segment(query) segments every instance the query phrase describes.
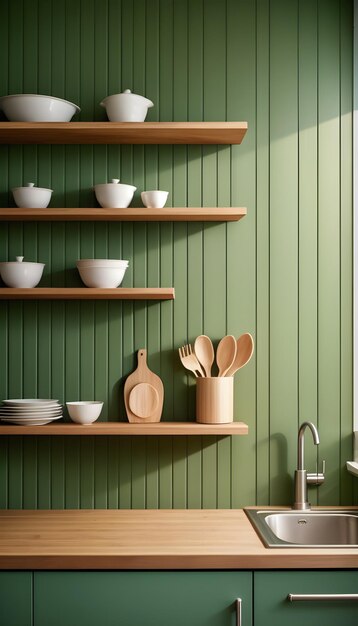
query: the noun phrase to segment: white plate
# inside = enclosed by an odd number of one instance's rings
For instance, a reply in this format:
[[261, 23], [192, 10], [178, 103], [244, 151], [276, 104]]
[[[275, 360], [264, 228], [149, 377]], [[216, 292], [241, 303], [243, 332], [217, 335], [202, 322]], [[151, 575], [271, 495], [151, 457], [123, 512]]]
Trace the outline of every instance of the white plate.
[[19, 419], [11, 418], [0, 417], [0, 421], [20, 425], [35, 425], [46, 424], [51, 422], [62, 418], [64, 416], [60, 416], [54, 417], [26, 419], [17, 418]]
[[46, 415], [46, 417], [10, 417], [6, 415], [1, 415], [0, 419], [13, 422], [42, 422], [43, 420], [47, 420], [51, 419], [55, 420], [59, 420], [64, 415]]
[[2, 405], [0, 406], [0, 410], [5, 410], [9, 412], [19, 413], [28, 412], [38, 412], [47, 411], [58, 410], [62, 408], [62, 406], [57, 404], [58, 405], [43, 406], [39, 407], [32, 405], [34, 406], [24, 407], [14, 407], [6, 405]]
[[51, 405], [55, 405], [59, 403], [59, 401], [54, 399], [5, 399], [3, 403], [10, 406], [15, 406], [22, 407], [26, 406], [28, 407], [36, 405], [37, 406]]
[[46, 416], [50, 413], [54, 414], [55, 415], [59, 413], [62, 413], [62, 407], [58, 407], [58, 409], [45, 409], [47, 410], [42, 409], [42, 411], [7, 411], [6, 408], [1, 407], [0, 409], [0, 413], [11, 416], [12, 417], [22, 417], [25, 415], [31, 415], [34, 417], [42, 417]]
[[3, 404], [0, 408], [0, 412], [13, 413], [11, 414], [18, 415], [32, 413], [40, 414], [44, 412], [52, 412], [52, 411], [56, 412], [62, 410], [61, 404], [59, 405], [48, 407], [43, 407], [39, 408], [35, 407], [21, 407], [23, 408], [15, 407], [9, 407]]
[[55, 418], [60, 417], [64, 414], [61, 412], [57, 412], [59, 413], [44, 413], [40, 415], [32, 414], [24, 415], [18, 416], [20, 415], [16, 415], [4, 413], [0, 413], [0, 417], [10, 419], [23, 420], [27, 420], [36, 419], [36, 420], [49, 418], [53, 417]]

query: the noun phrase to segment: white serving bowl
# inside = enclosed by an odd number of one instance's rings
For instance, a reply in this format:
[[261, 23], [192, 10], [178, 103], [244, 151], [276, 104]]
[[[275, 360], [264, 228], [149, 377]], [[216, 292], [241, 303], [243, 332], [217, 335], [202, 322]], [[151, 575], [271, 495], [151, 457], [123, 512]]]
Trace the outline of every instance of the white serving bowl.
[[27, 183], [26, 186], [22, 187], [13, 188], [12, 191], [15, 203], [18, 207], [23, 208], [46, 208], [49, 204], [53, 190], [45, 188], [34, 187], [34, 183]]
[[141, 198], [144, 205], [148, 208], [162, 208], [165, 206], [168, 196], [169, 192], [165, 191], [157, 190], [153, 190], [149, 191], [143, 191], [141, 194]]
[[15, 94], [6, 96], [0, 97], [0, 108], [5, 114], [9, 121], [40, 122], [69, 122], [75, 113], [81, 110], [76, 104], [63, 99], [47, 95], [31, 94]]
[[106, 109], [108, 119], [112, 122], [143, 122], [145, 119], [149, 108], [154, 106], [153, 102], [143, 96], [137, 94], [133, 94], [128, 88], [123, 93], [115, 94], [107, 97], [99, 104]]
[[120, 183], [118, 179], [112, 179], [111, 183], [101, 184], [94, 185], [94, 189], [97, 200], [100, 205], [105, 208], [124, 208], [128, 207], [136, 190], [135, 186]]
[[76, 402], [66, 402], [67, 409], [70, 417], [72, 421], [81, 424], [88, 424], [92, 423], [97, 420], [101, 412], [103, 406], [103, 402], [97, 401], [78, 401]]
[[3, 281], [8, 287], [17, 288], [31, 288], [36, 287], [39, 282], [40, 282], [45, 264], [32, 262], [23, 262], [23, 257], [16, 257], [16, 262], [4, 262], [0, 263], [0, 274]]
[[87, 287], [100, 288], [115, 288], [121, 285], [124, 275], [128, 266], [128, 262], [126, 261], [93, 259], [93, 260], [78, 261], [77, 266], [81, 279]]

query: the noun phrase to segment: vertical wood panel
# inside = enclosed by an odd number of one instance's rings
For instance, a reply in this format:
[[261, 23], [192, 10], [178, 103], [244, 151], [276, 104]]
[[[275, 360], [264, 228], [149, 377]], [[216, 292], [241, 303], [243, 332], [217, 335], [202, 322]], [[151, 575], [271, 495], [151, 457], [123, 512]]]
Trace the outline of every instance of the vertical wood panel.
[[329, 504], [339, 500], [339, 473], [340, 452], [338, 443], [340, 435], [340, 268], [340, 128], [339, 120], [340, 110], [340, 69], [339, 64], [340, 18], [339, 3], [329, 1], [328, 3], [319, 2], [319, 82], [318, 86], [319, 110], [319, 125], [318, 146], [319, 152], [318, 175], [318, 191], [319, 195], [318, 212], [319, 229], [318, 238], [318, 393], [319, 425], [323, 444], [321, 448], [327, 462], [327, 479], [319, 495], [320, 504]]
[[[0, 396], [4, 397], [55, 397], [61, 401], [96, 398], [105, 402], [101, 420], [126, 420], [122, 395], [124, 379], [136, 366], [136, 350], [147, 347], [149, 366], [162, 377], [165, 388], [163, 420], [192, 420], [195, 416], [195, 380], [184, 372], [177, 355], [177, 347], [205, 332], [216, 344], [225, 333], [253, 332], [256, 344], [254, 360], [235, 379], [235, 418], [249, 423], [250, 433], [246, 438], [177, 437], [69, 438], [0, 438], [0, 507], [99, 507], [236, 507], [248, 504], [289, 504], [292, 499], [292, 475], [296, 462], [297, 425], [306, 418], [318, 422], [321, 438], [319, 457], [327, 459], [328, 477], [319, 491], [312, 489], [311, 500], [326, 504], [352, 502], [352, 486], [343, 466], [350, 452], [352, 424], [352, 200], [351, 196], [352, 78], [352, 0], [226, 0], [136, 0], [76, 1], [15, 0], [3, 3], [0, 37], [1, 94], [38, 91], [80, 103], [82, 121], [107, 118], [99, 103], [105, 96], [129, 88], [154, 100], [147, 120], [249, 120], [249, 130], [242, 146], [13, 146], [0, 148], [0, 203], [14, 205], [9, 188], [30, 181], [54, 189], [51, 206], [97, 206], [92, 185], [116, 177], [137, 187], [133, 206], [141, 206], [140, 191], [146, 188], [169, 190], [168, 206], [248, 206], [247, 218], [234, 224], [177, 224], [9, 223], [0, 226], [0, 261], [20, 255], [46, 263], [42, 285], [81, 285], [75, 265], [78, 258], [104, 257], [130, 259], [123, 285], [175, 285], [176, 301], [161, 303], [104, 302], [0, 303]], [[314, 465], [317, 450], [307, 441], [307, 465]]]
[[256, 190], [257, 214], [256, 237], [256, 340], [255, 352], [256, 356], [256, 403], [257, 408], [256, 421], [256, 456], [257, 486], [256, 497], [258, 503], [270, 502], [269, 462], [270, 452], [269, 440], [270, 424], [269, 400], [270, 391], [269, 354], [270, 349], [269, 336], [270, 309], [269, 292], [270, 261], [269, 198], [270, 158], [269, 147], [269, 93], [270, 73], [269, 38], [270, 34], [269, 25], [269, 0], [258, 0], [257, 7], [256, 37], [257, 42], [256, 71], [256, 115], [257, 121], [256, 168]]
[[278, 0], [273, 0], [270, 5], [270, 210], [270, 404], [271, 452], [270, 460], [271, 500], [274, 504], [292, 499], [291, 475], [295, 465], [297, 418], [297, 367], [298, 341], [297, 318], [298, 296], [298, 190], [297, 105], [298, 101], [297, 60], [297, 19], [298, 3], [293, 1], [289, 3]]
[[[304, 2], [300, 4], [299, 19], [299, 103], [299, 218], [298, 225], [299, 247], [299, 331], [299, 405], [298, 410], [300, 423], [308, 419], [317, 424], [317, 391], [318, 369], [317, 340], [317, 256], [318, 252], [317, 237], [318, 230], [317, 191], [317, 159], [318, 155], [317, 136], [317, 118], [318, 110], [317, 91], [318, 69], [317, 38], [318, 15], [316, 3]], [[307, 441], [306, 452], [306, 465], [314, 468], [317, 460], [317, 452], [311, 441]], [[310, 495], [312, 504], [317, 502], [317, 489], [312, 489]]]
[[353, 231], [352, 212], [352, 142], [353, 125], [351, 107], [353, 95], [352, 78], [353, 69], [352, 65], [353, 59], [352, 40], [344, 34], [353, 22], [353, 8], [350, 1], [341, 0], [340, 31], [341, 54], [340, 65], [341, 87], [341, 129], [340, 133], [341, 147], [341, 158], [340, 167], [341, 185], [340, 189], [341, 199], [340, 229], [341, 281], [341, 326], [340, 331], [341, 353], [340, 383], [341, 387], [340, 454], [340, 500], [341, 504], [352, 501], [353, 477], [346, 472], [345, 462], [352, 450], [352, 420], [353, 408], [352, 404], [353, 388], [353, 352], [352, 329], [353, 325], [352, 312], [352, 285], [353, 281], [352, 264], [352, 235]]
[[[255, 160], [256, 134], [256, 87], [255, 83], [256, 49], [257, 42], [255, 36], [256, 17], [255, 4], [251, 3], [240, 6], [234, 2], [229, 4], [230, 9], [227, 16], [228, 32], [228, 42], [227, 109], [228, 120], [235, 116], [234, 102], [248, 122], [251, 131], [247, 142], [240, 146], [231, 146], [231, 163], [226, 164], [231, 176], [225, 184], [231, 192], [231, 198], [225, 190], [225, 185], [220, 183], [218, 191], [219, 206], [228, 201], [237, 206], [243, 204], [252, 208], [242, 230], [237, 222], [232, 230], [227, 224], [227, 331], [237, 337], [244, 332], [250, 331], [256, 340], [255, 318], [256, 304], [255, 284], [256, 256], [255, 237], [256, 233]], [[255, 365], [256, 355], [250, 364], [237, 374], [234, 387], [234, 403], [236, 419], [244, 419], [249, 425], [249, 436], [244, 438], [232, 438], [232, 506], [243, 506], [249, 499], [256, 486], [255, 463], [255, 419], [256, 409], [255, 386]], [[241, 75], [247, 88], [243, 91], [235, 79], [236, 74]], [[224, 177], [219, 173], [218, 177], [219, 181]], [[220, 151], [219, 158], [224, 154]]]

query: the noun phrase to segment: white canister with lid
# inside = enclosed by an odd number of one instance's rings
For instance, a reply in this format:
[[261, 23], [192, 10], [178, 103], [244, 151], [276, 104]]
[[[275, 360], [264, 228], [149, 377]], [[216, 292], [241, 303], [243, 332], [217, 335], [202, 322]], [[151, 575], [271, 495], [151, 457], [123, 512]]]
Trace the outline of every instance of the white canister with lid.
[[51, 197], [53, 190], [51, 189], [36, 187], [33, 182], [31, 182], [22, 187], [13, 188], [12, 191], [15, 203], [20, 208], [45, 208], [50, 204]]
[[94, 186], [94, 189], [97, 200], [103, 208], [124, 208], [128, 207], [136, 190], [135, 186], [120, 183], [119, 179], [112, 179], [110, 183], [102, 184], [98, 184]]
[[154, 106], [153, 102], [145, 97], [131, 92], [128, 88], [124, 92], [106, 97], [99, 105], [106, 109], [108, 119], [112, 122], [143, 122], [145, 119], [149, 108]]
[[17, 288], [34, 288], [40, 282], [45, 264], [33, 262], [23, 262], [24, 256], [17, 256], [15, 262], [4, 262], [0, 263], [0, 274], [3, 281], [8, 287]]

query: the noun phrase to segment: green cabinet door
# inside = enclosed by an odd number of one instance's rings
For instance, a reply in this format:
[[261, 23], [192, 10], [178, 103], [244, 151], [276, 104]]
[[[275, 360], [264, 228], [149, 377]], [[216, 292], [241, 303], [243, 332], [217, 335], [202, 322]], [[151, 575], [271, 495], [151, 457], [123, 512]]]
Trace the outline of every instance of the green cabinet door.
[[32, 572], [10, 572], [4, 571], [0, 573], [0, 626], [33, 626], [32, 615]]
[[35, 626], [232, 626], [236, 626], [236, 598], [242, 598], [242, 626], [252, 626], [252, 574], [248, 572], [211, 571], [122, 571], [80, 572], [34, 572], [34, 604]]
[[337, 599], [333, 600], [308, 600], [289, 602], [288, 594], [358, 594], [358, 571], [276, 571], [254, 572], [254, 606], [255, 626], [303, 626], [335, 626], [339, 624], [343, 626], [358, 626], [358, 602]]

